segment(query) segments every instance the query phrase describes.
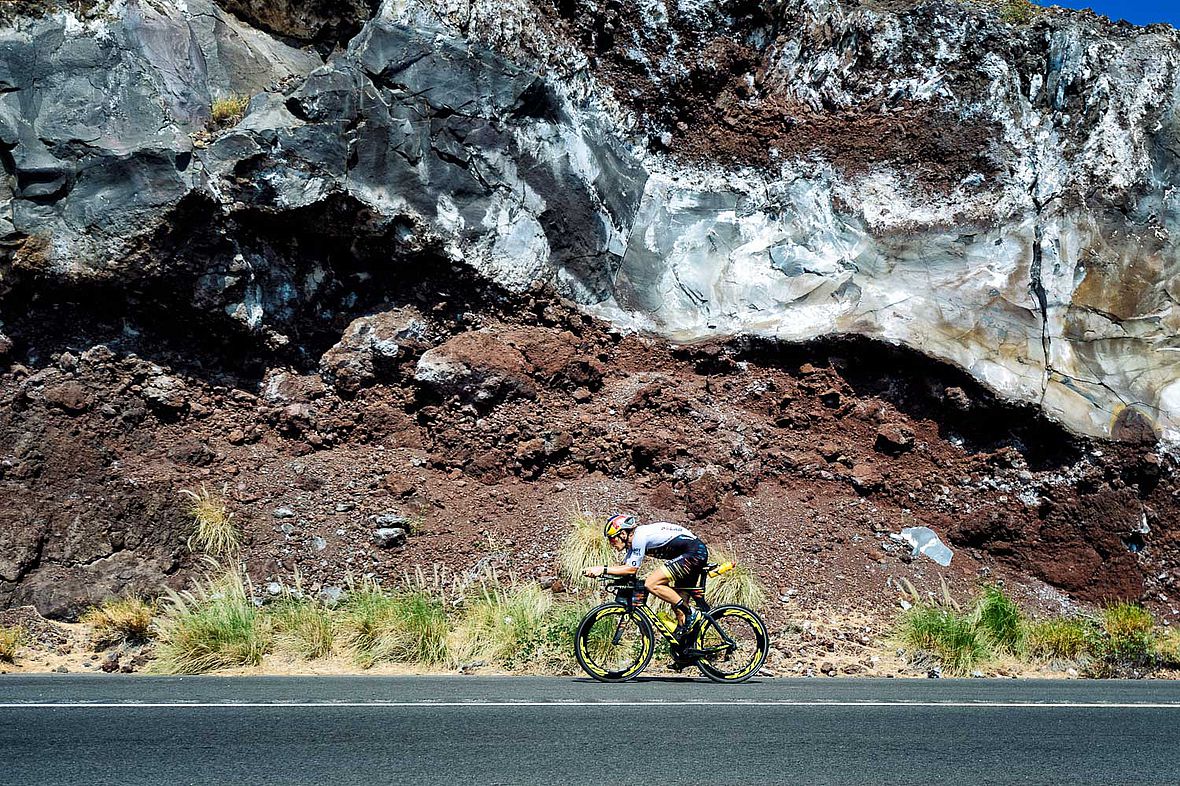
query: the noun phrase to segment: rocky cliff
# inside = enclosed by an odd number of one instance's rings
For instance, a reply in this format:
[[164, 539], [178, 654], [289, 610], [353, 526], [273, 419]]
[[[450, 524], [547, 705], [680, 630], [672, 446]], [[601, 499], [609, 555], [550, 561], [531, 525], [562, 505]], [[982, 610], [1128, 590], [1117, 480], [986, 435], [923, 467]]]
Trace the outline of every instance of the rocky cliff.
[[[555, 515], [541, 499], [526, 515], [515, 507], [555, 482], [586, 497], [692, 517], [771, 560], [801, 553], [783, 531], [829, 541], [817, 519], [833, 515], [841, 559], [857, 562], [871, 523], [931, 518], [979, 555], [1082, 597], [1135, 596], [1174, 579], [1170, 449], [1180, 437], [1175, 297], [1180, 38], [1172, 27], [1137, 28], [1053, 9], [1015, 26], [985, 6], [940, 2], [449, 3], [332, 4], [132, 0], [83, 6], [30, 3], [9, 9], [0, 39], [0, 361], [6, 362], [1, 477], [10, 498], [0, 595], [64, 613], [84, 597], [157, 581], [186, 564], [179, 486], [223, 482], [247, 508], [303, 488], [306, 532], [310, 555], [262, 514], [253, 525], [266, 576], [303, 565], [329, 582], [359, 561], [390, 571], [405, 560], [358, 551], [364, 523], [333, 528], [333, 514], [394, 504], [446, 522], [414, 559], [474, 557], [461, 543], [482, 515], [502, 534], [515, 519]], [[785, 507], [763, 484], [809, 489], [811, 507]], [[457, 503], [469, 478], [491, 494], [476, 510]], [[543, 563], [553, 535], [533, 539], [520, 558]], [[879, 510], [851, 519], [847, 511], [876, 497]], [[250, 98], [241, 117], [225, 110], [237, 96]], [[844, 579], [849, 597], [876, 583]], [[398, 465], [416, 480], [382, 480]], [[797, 572], [826, 574], [804, 557]]]

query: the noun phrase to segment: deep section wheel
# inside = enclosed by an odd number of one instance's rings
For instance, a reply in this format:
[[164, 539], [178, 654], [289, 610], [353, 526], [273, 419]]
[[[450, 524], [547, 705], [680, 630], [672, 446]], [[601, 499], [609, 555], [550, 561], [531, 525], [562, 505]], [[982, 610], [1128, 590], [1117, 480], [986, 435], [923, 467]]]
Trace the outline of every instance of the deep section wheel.
[[594, 679], [605, 682], [622, 682], [636, 677], [650, 662], [654, 649], [654, 638], [650, 624], [637, 613], [629, 613], [627, 607], [620, 603], [608, 603], [594, 608], [581, 621], [575, 639], [575, 655], [580, 666]]
[[765, 660], [769, 649], [769, 637], [765, 623], [756, 613], [744, 606], [720, 606], [709, 612], [698, 628], [695, 648], [701, 653], [697, 663], [701, 672], [711, 680], [730, 683], [742, 682], [757, 674]]

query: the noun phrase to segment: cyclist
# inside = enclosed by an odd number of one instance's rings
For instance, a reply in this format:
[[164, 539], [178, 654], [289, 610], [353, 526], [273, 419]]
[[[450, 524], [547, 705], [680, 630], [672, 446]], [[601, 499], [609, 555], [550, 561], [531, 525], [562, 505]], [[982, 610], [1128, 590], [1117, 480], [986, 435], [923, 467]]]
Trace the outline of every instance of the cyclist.
[[624, 564], [611, 566], [606, 565], [587, 568], [584, 572], [587, 577], [636, 575], [646, 554], [666, 560], [663, 565], [653, 571], [645, 580], [645, 586], [650, 593], [672, 605], [678, 622], [674, 635], [678, 639], [683, 639], [698, 622], [699, 614], [676, 589], [677, 585], [687, 587], [698, 586], [708, 560], [708, 550], [706, 544], [687, 528], [663, 521], [640, 526], [636, 517], [628, 514], [617, 514], [608, 519], [604, 528], [604, 535], [613, 549], [627, 548]]

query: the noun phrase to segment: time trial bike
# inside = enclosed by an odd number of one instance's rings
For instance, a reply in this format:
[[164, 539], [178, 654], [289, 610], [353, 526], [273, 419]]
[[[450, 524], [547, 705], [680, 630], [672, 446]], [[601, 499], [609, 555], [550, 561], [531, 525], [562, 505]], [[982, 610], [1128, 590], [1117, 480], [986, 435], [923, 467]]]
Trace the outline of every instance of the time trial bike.
[[648, 605], [646, 587], [633, 576], [601, 578], [605, 589], [614, 592], [615, 599], [594, 608], [581, 620], [575, 638], [575, 656], [582, 669], [594, 679], [605, 682], [620, 682], [634, 679], [647, 667], [654, 653], [657, 633], [669, 642], [674, 668], [678, 670], [694, 665], [710, 680], [728, 683], [742, 682], [757, 674], [769, 651], [769, 637], [765, 623], [757, 613], [747, 607], [735, 604], [711, 607], [705, 599], [705, 576], [718, 576], [734, 566], [730, 562], [723, 565], [709, 564], [696, 587], [675, 587], [680, 593], [694, 603], [701, 613], [697, 624], [678, 641], [674, 633], [675, 625], [658, 616]]

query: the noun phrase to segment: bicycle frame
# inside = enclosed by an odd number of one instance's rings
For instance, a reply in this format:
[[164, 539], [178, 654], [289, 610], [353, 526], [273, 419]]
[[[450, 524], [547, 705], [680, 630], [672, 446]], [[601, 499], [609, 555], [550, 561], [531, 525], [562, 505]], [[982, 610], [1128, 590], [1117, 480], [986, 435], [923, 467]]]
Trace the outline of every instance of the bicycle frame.
[[[616, 601], [626, 605], [628, 614], [637, 614], [646, 619], [652, 629], [671, 644], [674, 652], [682, 645], [666, 626], [661, 618], [647, 605], [648, 593], [647, 588], [637, 582], [624, 583], [616, 581]], [[712, 626], [721, 637], [724, 643], [713, 647], [705, 648], [690, 648], [679, 652], [680, 656], [694, 660], [707, 655], [717, 654], [736, 648], [736, 644], [721, 627], [716, 625], [709, 613], [712, 609], [704, 597], [703, 578], [700, 586], [683, 588], [673, 588], [693, 602], [701, 612], [704, 619], [700, 627]], [[617, 646], [623, 633], [622, 620], [620, 618], [613, 642]], [[640, 599], [635, 598], [638, 593], [643, 594]]]

